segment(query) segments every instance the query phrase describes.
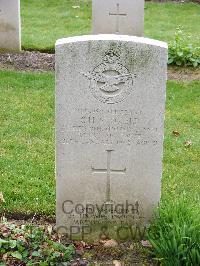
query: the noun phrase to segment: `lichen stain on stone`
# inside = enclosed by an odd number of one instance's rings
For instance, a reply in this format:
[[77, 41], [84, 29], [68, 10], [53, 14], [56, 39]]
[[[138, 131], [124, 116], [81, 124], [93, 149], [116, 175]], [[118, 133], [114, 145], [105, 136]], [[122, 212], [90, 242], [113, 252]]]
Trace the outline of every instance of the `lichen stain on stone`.
[[4, 22], [6, 21], [0, 20], [0, 32], [2, 32], [15, 31], [17, 29], [12, 25], [11, 24]]

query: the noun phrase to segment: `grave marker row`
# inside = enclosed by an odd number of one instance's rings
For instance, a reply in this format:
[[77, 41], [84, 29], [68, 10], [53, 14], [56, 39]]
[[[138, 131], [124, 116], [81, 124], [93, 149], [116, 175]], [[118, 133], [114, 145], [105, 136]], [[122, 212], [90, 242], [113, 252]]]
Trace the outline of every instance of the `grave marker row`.
[[[110, 34], [114, 33], [119, 34], [124, 34], [128, 35], [141, 36], [143, 35], [144, 7], [144, 0], [93, 0], [93, 34], [106, 33]], [[21, 51], [21, 36], [20, 13], [20, 0], [0, 0], [0, 49], [7, 50]]]

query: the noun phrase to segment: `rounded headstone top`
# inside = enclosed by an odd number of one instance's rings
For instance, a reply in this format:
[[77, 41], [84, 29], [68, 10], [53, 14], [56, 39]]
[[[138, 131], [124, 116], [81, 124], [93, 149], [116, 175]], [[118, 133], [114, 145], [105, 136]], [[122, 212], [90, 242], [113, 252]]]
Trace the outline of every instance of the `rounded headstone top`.
[[89, 35], [77, 36], [59, 39], [57, 40], [55, 45], [58, 46], [64, 45], [64, 44], [81, 42], [94, 41], [112, 41], [129, 42], [133, 42], [142, 44], [146, 44], [154, 46], [156, 46], [167, 49], [168, 47], [167, 43], [165, 42], [160, 41], [148, 38], [125, 35], [107, 34], [99, 34], [97, 35]]

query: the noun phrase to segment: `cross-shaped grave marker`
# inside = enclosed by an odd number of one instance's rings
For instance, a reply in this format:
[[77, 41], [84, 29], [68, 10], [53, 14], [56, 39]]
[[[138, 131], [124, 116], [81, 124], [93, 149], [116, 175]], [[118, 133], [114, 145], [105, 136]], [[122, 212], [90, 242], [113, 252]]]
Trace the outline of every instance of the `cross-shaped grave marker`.
[[112, 169], [111, 166], [111, 155], [112, 151], [115, 151], [113, 150], [106, 150], [107, 154], [107, 168], [103, 169], [97, 169], [93, 167], [90, 168], [92, 168], [92, 172], [95, 173], [106, 173], [107, 175], [106, 192], [106, 203], [109, 203], [111, 200], [110, 193], [111, 195], [111, 174], [114, 173], [118, 173], [125, 174], [126, 172], [126, 167], [123, 169]]
[[143, 36], [144, 20], [144, 0], [92, 0], [92, 30], [93, 34], [115, 34], [135, 36]]
[[116, 33], [119, 33], [120, 29], [119, 31], [120, 17], [121, 16], [127, 16], [127, 14], [125, 13], [120, 13], [120, 5], [121, 4], [117, 3], [117, 9], [116, 13], [113, 13], [109, 12], [109, 16], [116, 16]]

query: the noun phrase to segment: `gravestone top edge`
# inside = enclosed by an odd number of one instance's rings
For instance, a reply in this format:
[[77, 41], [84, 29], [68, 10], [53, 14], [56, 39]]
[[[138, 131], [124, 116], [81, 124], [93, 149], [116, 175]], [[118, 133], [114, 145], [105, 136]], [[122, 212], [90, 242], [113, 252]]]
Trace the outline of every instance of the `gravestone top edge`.
[[84, 42], [91, 41], [116, 41], [129, 42], [133, 42], [141, 44], [145, 44], [149, 45], [156, 46], [163, 48], [168, 49], [168, 44], [165, 42], [160, 41], [148, 38], [125, 35], [107, 34], [100, 34], [98, 35], [89, 35], [77, 36], [59, 39], [57, 40], [55, 45], [56, 47], [64, 45], [70, 43]]

